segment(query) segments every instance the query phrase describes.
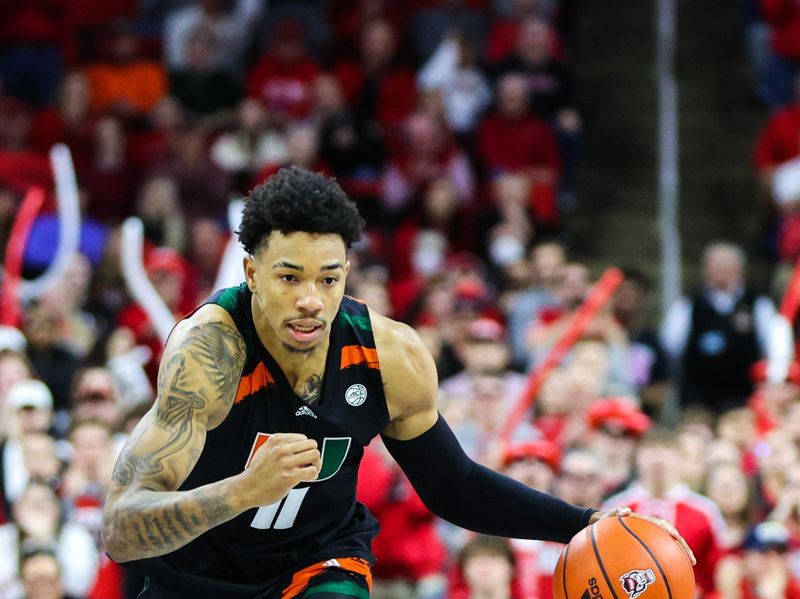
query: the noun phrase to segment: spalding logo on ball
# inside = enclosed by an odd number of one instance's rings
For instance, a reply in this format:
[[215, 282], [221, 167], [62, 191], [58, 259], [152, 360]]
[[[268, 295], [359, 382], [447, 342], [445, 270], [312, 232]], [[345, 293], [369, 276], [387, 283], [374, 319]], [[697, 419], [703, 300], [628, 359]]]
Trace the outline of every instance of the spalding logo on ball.
[[659, 526], [640, 517], [624, 517], [604, 518], [579, 532], [563, 550], [555, 568], [553, 596], [557, 599], [693, 599], [695, 590], [693, 569], [689, 558], [675, 539]]

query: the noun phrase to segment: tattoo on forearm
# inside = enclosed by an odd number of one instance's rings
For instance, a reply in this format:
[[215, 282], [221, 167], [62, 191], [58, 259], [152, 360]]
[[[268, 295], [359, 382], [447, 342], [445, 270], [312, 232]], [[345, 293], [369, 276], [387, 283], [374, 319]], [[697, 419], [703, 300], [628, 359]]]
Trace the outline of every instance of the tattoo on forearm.
[[179, 541], [183, 541], [185, 537], [179, 531], [176, 525], [176, 521], [172, 517], [168, 510], [164, 509], [162, 513], [162, 517], [167, 528], [172, 537]]
[[[171, 552], [189, 542], [207, 530], [234, 518], [235, 513], [223, 497], [198, 492], [196, 499], [185, 502], [183, 506], [173, 503], [173, 498], [160, 499], [148, 494], [129, 504], [115, 515], [114, 525], [118, 530], [122, 528], [122, 522], [130, 523], [134, 537], [130, 542], [135, 542], [139, 550], [154, 555]], [[167, 505], [158, 506], [161, 501], [172, 503], [171, 507]], [[188, 520], [183, 509], [190, 515]]]
[[305, 382], [305, 388], [301, 395], [301, 399], [308, 404], [312, 405], [317, 403], [320, 399], [322, 386], [322, 374], [314, 374]]
[[215, 521], [226, 517], [226, 515], [230, 513], [231, 509], [223, 497], [210, 497], [201, 505], [203, 517], [208, 521]]
[[147, 545], [142, 534], [141, 527], [138, 522], [133, 522], [132, 526], [136, 536], [139, 546], [143, 547]]
[[[174, 520], [187, 534], [192, 535], [196, 534], [195, 530], [189, 522], [187, 521], [185, 516], [182, 511], [180, 506], [175, 505], [173, 509], [174, 515]], [[195, 525], [199, 526], [200, 524], [199, 518], [192, 514], [192, 519]]]

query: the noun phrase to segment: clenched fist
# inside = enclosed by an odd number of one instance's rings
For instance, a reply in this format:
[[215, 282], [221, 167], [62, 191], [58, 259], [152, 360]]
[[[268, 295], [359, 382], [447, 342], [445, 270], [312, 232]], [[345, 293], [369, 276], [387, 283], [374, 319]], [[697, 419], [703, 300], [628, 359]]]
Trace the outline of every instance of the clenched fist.
[[315, 480], [321, 468], [321, 458], [316, 441], [298, 433], [277, 433], [270, 436], [255, 453], [247, 469], [236, 477], [235, 491], [237, 501], [247, 509], [270, 504], [278, 501], [288, 494], [291, 489], [301, 482]]

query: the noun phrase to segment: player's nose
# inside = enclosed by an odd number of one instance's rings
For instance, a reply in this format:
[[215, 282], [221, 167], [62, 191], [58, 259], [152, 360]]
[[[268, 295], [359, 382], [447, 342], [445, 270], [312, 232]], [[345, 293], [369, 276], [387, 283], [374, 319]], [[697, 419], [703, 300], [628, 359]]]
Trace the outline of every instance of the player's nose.
[[316, 285], [309, 285], [298, 299], [297, 306], [303, 312], [312, 314], [320, 311], [324, 308], [324, 304], [318, 290]]

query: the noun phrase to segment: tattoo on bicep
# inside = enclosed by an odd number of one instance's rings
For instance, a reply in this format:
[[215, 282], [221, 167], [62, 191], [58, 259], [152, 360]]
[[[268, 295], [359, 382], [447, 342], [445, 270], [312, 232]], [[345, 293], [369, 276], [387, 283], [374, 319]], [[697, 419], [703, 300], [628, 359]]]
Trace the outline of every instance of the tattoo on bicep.
[[122, 486], [130, 485], [134, 480], [137, 469], [137, 460], [133, 456], [130, 450], [123, 450], [120, 454], [116, 462], [112, 475], [112, 480]]
[[205, 406], [205, 399], [187, 386], [182, 384], [185, 370], [185, 356], [176, 353], [162, 369], [162, 375], [168, 372], [172, 374], [168, 389], [163, 389], [153, 424], [170, 432], [170, 438], [159, 447], [141, 456], [136, 456], [132, 450], [124, 450], [119, 457], [113, 473], [112, 478], [116, 483], [125, 486], [130, 484], [138, 478], [163, 472], [163, 459], [179, 452], [191, 441], [193, 428], [192, 423], [195, 411]]
[[[175, 352], [162, 366], [159, 373], [159, 384], [160, 396], [154, 425], [170, 431], [170, 438], [159, 447], [139, 457], [129, 450], [123, 451], [116, 464], [112, 478], [118, 485], [127, 486], [138, 478], [162, 472], [164, 468], [163, 460], [183, 450], [192, 440], [194, 414], [206, 406], [207, 399], [219, 399], [226, 405], [230, 405], [234, 399], [246, 354], [243, 340], [235, 330], [221, 322], [210, 322], [198, 326], [191, 330]], [[190, 373], [187, 367], [187, 359], [199, 363], [199, 372]], [[197, 448], [189, 456], [195, 461], [200, 456]]]
[[322, 374], [314, 374], [306, 381], [304, 390], [300, 395], [301, 399], [308, 404], [312, 405], [317, 403], [321, 397], [322, 381]]
[[242, 337], [236, 330], [221, 322], [208, 322], [194, 328], [187, 336], [181, 346], [202, 368], [212, 388], [210, 391], [216, 395], [224, 402], [228, 404], [233, 402], [244, 362], [246, 350]]

